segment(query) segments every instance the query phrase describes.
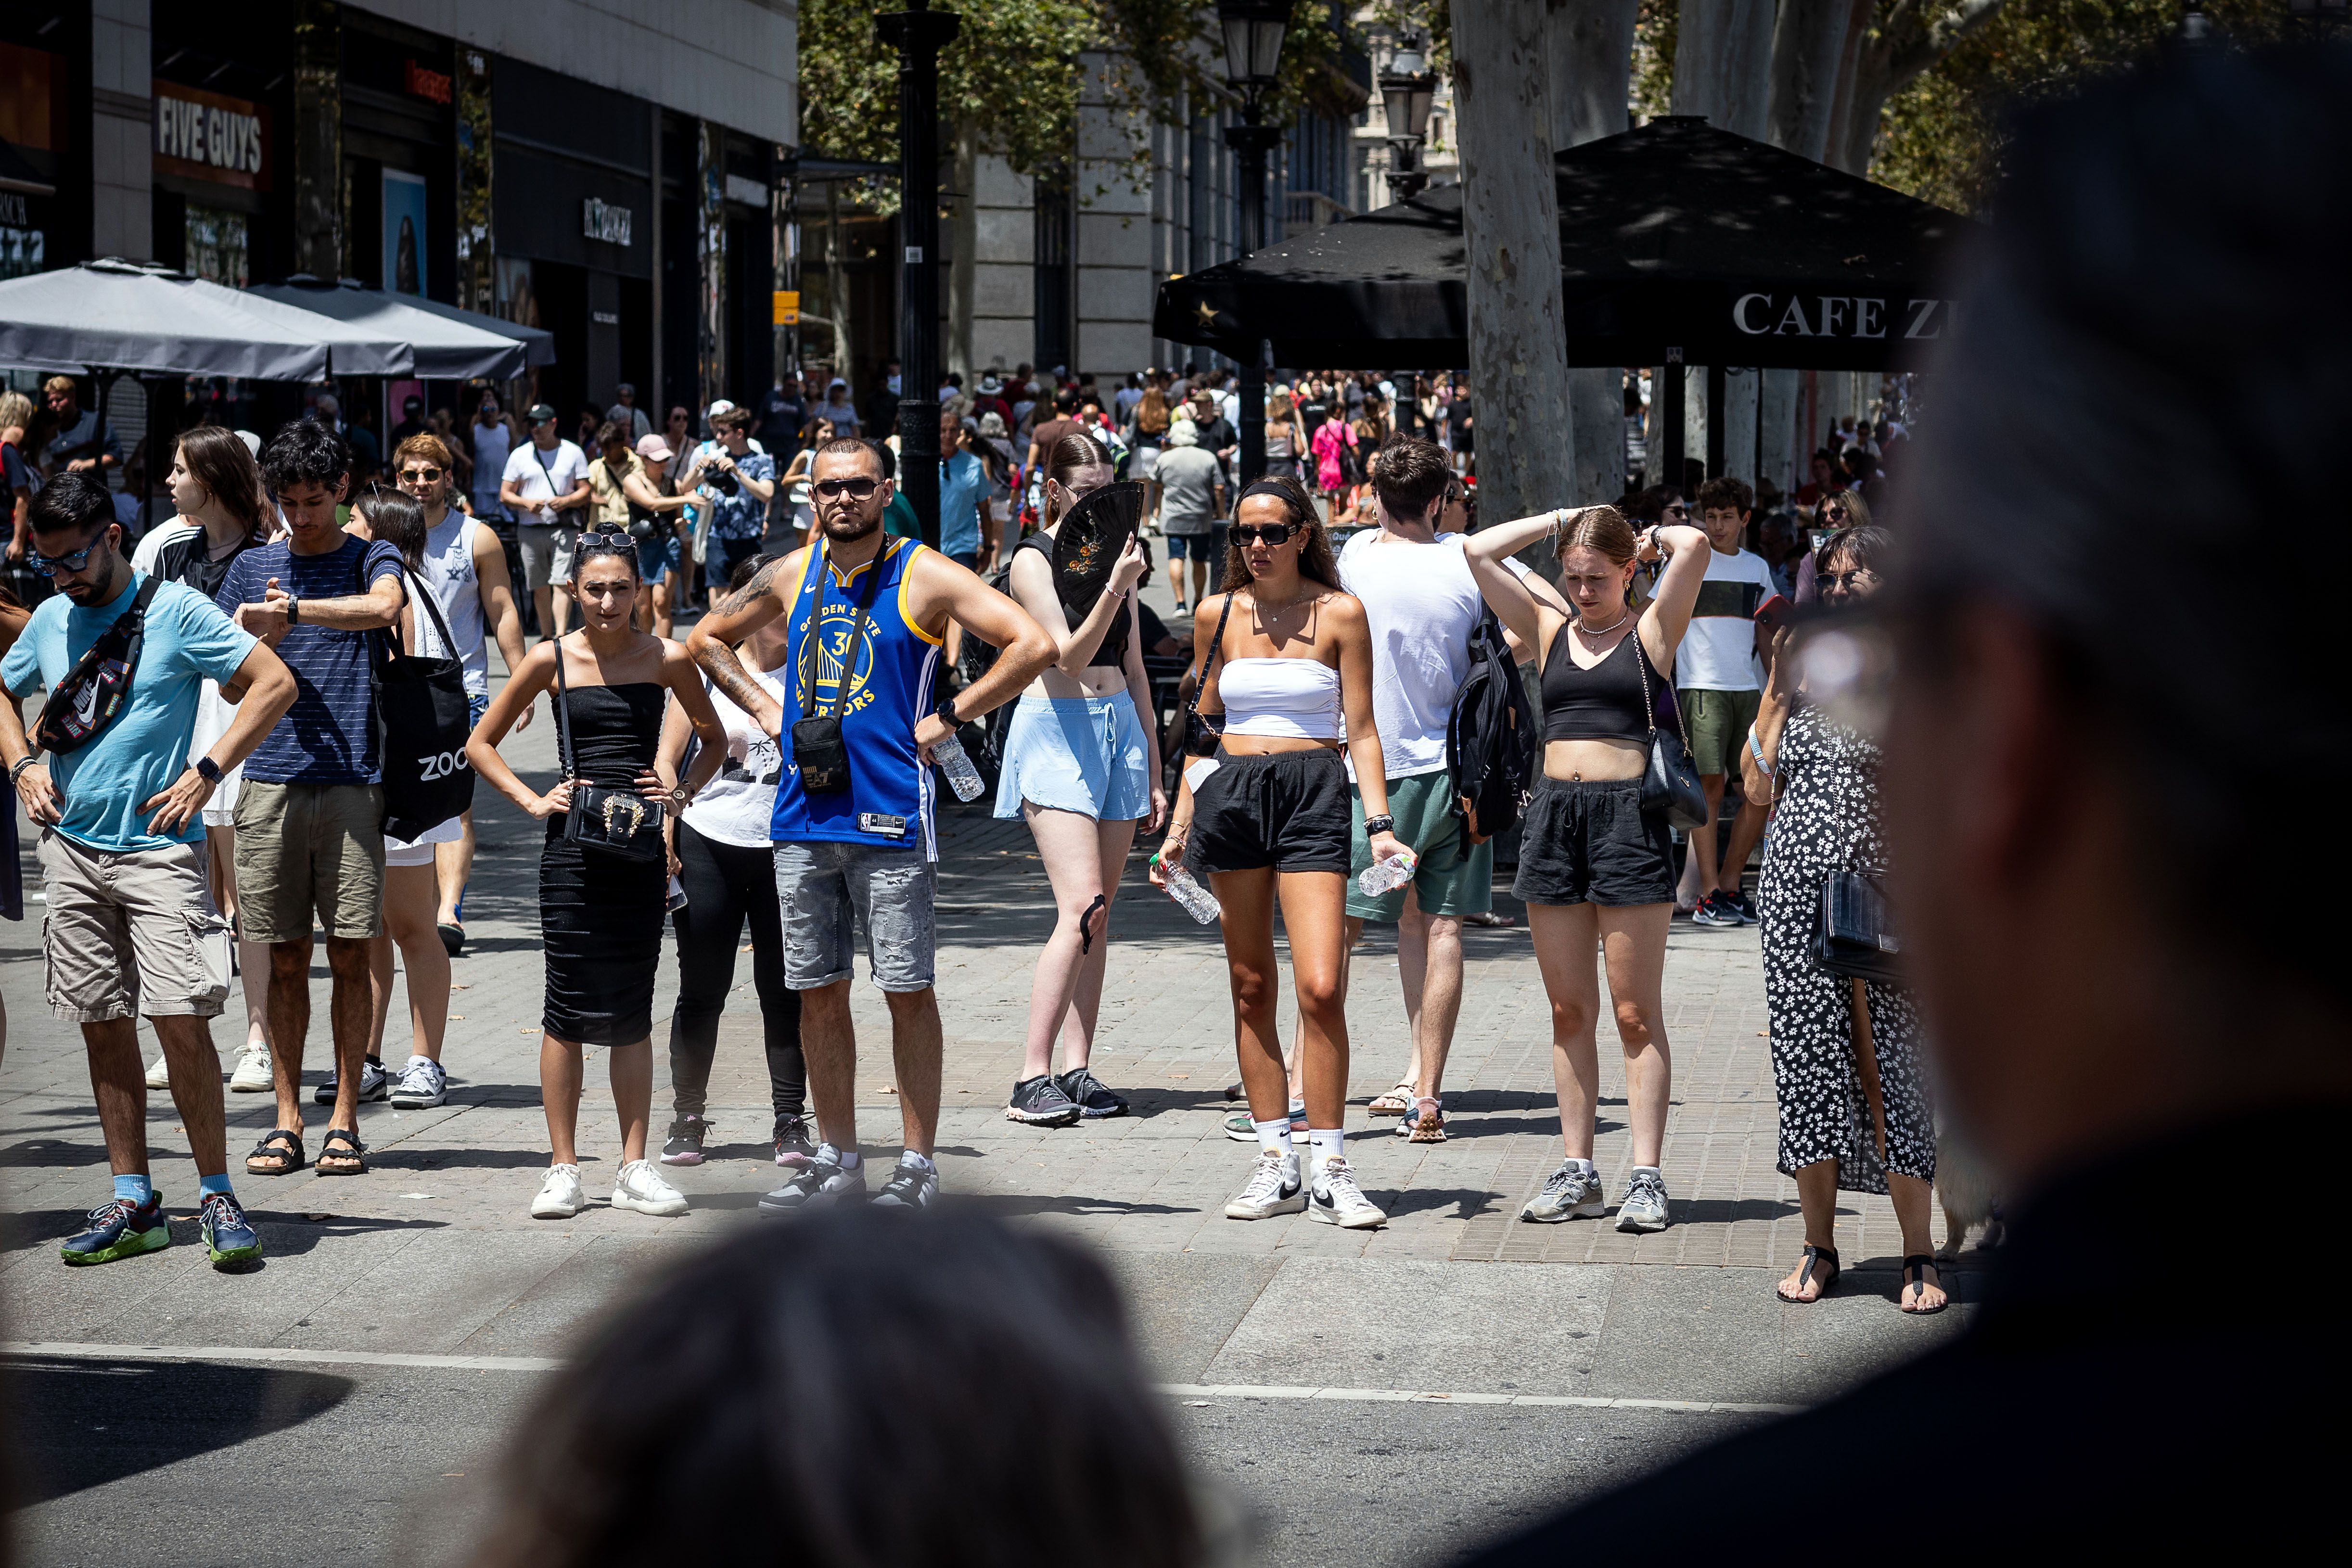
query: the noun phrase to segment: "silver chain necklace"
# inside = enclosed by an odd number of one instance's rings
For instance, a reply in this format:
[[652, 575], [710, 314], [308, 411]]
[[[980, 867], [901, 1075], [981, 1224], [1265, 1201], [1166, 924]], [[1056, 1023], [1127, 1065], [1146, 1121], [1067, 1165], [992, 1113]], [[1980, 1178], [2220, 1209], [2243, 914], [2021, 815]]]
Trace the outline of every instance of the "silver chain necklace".
[[1625, 624], [1631, 614], [1631, 610], [1628, 606], [1617, 622], [1597, 631], [1587, 627], [1583, 622], [1580, 613], [1575, 619], [1574, 623], [1578, 632], [1588, 638], [1596, 638], [1612, 632]]

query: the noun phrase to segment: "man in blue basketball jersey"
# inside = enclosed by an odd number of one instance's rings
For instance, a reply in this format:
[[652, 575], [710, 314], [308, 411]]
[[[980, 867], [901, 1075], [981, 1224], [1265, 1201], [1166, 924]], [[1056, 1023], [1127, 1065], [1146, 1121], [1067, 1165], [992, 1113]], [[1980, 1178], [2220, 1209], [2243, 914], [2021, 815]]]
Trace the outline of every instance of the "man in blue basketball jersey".
[[[761, 1205], [781, 1210], [865, 1191], [853, 1110], [856, 1042], [849, 1009], [855, 915], [866, 928], [870, 974], [889, 1002], [906, 1152], [875, 1201], [889, 1206], [923, 1207], [939, 1191], [932, 1158], [940, 1092], [942, 1031], [934, 989], [936, 844], [931, 747], [965, 724], [1012, 700], [1057, 656], [1055, 641], [1010, 599], [943, 554], [882, 531], [894, 487], [871, 445], [845, 436], [817, 446], [810, 478], [821, 538], [768, 565], [693, 628], [688, 646], [718, 687], [781, 743], [788, 760], [779, 784], [772, 834], [786, 937], [786, 982], [802, 995], [801, 1032], [822, 1145], [814, 1160]], [[986, 675], [948, 701], [933, 702], [941, 650], [950, 621], [1003, 652]], [[777, 617], [787, 620], [788, 651], [782, 704], [749, 676], [732, 649]]]

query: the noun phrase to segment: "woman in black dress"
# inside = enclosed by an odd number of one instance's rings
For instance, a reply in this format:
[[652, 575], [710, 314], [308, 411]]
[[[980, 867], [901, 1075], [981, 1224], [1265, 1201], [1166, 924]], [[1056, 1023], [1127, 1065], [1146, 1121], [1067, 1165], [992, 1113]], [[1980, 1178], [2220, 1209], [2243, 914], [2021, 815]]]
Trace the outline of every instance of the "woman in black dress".
[[[665, 921], [667, 871], [662, 858], [635, 859], [565, 840], [563, 821], [577, 784], [636, 790], [653, 810], [678, 812], [725, 758], [725, 736], [697, 669], [680, 643], [633, 630], [632, 614], [639, 579], [634, 546], [625, 535], [591, 534], [581, 539], [572, 588], [583, 613], [583, 628], [534, 647], [491, 703], [468, 741], [467, 756], [480, 777], [548, 827], [540, 873], [546, 983], [541, 1077], [552, 1154], [551, 1171], [530, 1210], [535, 1218], [569, 1218], [585, 1206], [574, 1142], [585, 1045], [605, 1046], [624, 1147], [612, 1205], [663, 1217], [685, 1212], [688, 1202], [645, 1158], [652, 1091], [651, 1009]], [[543, 796], [522, 783], [496, 750], [513, 721], [561, 677], [568, 734], [562, 778]], [[666, 700], [674, 693], [702, 744], [693, 778], [682, 785], [656, 767]]]

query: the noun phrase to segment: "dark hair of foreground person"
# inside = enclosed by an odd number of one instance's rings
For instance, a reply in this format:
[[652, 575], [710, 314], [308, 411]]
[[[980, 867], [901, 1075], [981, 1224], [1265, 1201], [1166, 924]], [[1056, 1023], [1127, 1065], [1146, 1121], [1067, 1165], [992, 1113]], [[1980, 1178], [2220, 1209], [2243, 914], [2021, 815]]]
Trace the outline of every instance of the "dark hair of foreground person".
[[[2352, 1107], [2352, 976], [2338, 922], [2313, 918], [2311, 858], [2352, 767], [2352, 723], [2336, 653], [2352, 548], [2339, 467], [2352, 444], [2352, 298], [2340, 269], [2352, 246], [2352, 50], [2309, 46], [2258, 56], [2212, 47], [2102, 86], [2025, 120], [1976, 256], [1905, 485], [1886, 587], [1869, 609], [1892, 674], [1853, 714], [1877, 713], [1895, 911], [1948, 1113], [1990, 1158], [2011, 1224], [1988, 1273], [1946, 1276], [1974, 1316], [1958, 1338], [1826, 1404], [1664, 1467], [1475, 1561], [1481, 1567], [1577, 1562], [1721, 1563], [1766, 1552], [1894, 1559], [2268, 1560], [2334, 1537], [2350, 1440], [2339, 1415], [2352, 1388], [2345, 1249], [2329, 1223]], [[1837, 1318], [1837, 1301], [1767, 1310]], [[1863, 1262], [1893, 1292], [1892, 1258]]]
[[472, 1568], [578, 1568], [663, 1561], [688, 1542], [695, 1559], [740, 1568], [1053, 1568], [1056, 1564], [1192, 1568], [1203, 1561], [1202, 1532], [1171, 1427], [1129, 1341], [1119, 1294], [1102, 1267], [1072, 1244], [962, 1212], [953, 1204], [911, 1216], [852, 1207], [763, 1224], [668, 1270], [656, 1287], [616, 1312], [519, 1425], [495, 1494], [501, 1500]]

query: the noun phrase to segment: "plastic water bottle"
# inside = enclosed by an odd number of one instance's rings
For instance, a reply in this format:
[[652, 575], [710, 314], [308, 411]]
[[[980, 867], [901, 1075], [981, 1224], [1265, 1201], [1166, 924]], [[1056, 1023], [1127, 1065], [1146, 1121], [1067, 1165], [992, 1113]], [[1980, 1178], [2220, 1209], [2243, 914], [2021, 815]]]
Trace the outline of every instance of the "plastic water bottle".
[[1166, 889], [1171, 898], [1196, 922], [1204, 925], [1216, 921], [1221, 915], [1221, 906], [1213, 894], [1198, 882], [1181, 862], [1162, 867]]
[[944, 775], [959, 800], [969, 801], [978, 797], [984, 789], [983, 781], [957, 737], [951, 734], [932, 747], [934, 760]]
[[1409, 849], [1403, 849], [1396, 856], [1384, 860], [1377, 860], [1358, 877], [1360, 891], [1366, 896], [1377, 897], [1403, 886], [1412, 879], [1417, 864], [1417, 856]]

